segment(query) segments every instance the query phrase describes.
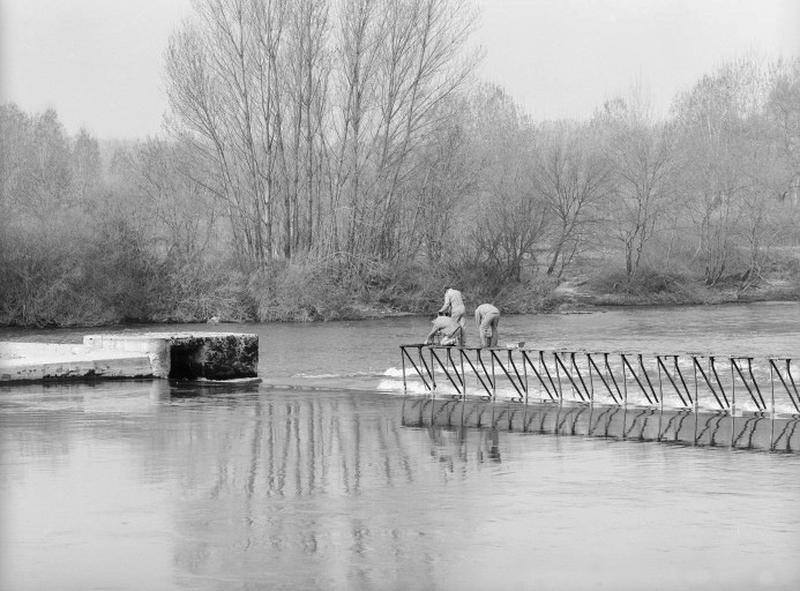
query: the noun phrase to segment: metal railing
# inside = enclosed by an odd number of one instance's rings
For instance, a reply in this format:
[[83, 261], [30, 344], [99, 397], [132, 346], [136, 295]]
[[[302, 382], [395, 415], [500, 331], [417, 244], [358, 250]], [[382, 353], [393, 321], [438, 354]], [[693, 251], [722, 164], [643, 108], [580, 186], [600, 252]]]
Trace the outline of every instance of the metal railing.
[[410, 379], [419, 380], [424, 392], [462, 398], [475, 395], [493, 401], [501, 390], [506, 392], [512, 402], [544, 401], [595, 404], [654, 406], [697, 410], [699, 406], [734, 414], [738, 408], [757, 413], [779, 413], [800, 417], [800, 392], [797, 385], [800, 366], [787, 356], [762, 358], [688, 353], [682, 354], [646, 354], [635, 352], [597, 352], [529, 349], [525, 348], [484, 348], [410, 344], [401, 346], [403, 385], [407, 394]]

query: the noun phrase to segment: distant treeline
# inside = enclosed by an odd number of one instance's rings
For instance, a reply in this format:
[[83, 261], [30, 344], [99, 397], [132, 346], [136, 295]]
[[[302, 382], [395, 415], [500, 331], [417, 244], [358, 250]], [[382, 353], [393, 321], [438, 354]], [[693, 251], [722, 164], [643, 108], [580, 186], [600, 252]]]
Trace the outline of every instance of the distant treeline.
[[377, 312], [431, 311], [447, 285], [461, 287], [472, 303], [492, 300], [507, 311], [532, 311], [557, 304], [553, 290], [565, 280], [585, 282], [585, 291], [660, 301], [692, 301], [721, 288], [742, 296], [778, 279], [789, 297], [800, 293], [800, 60], [765, 63], [755, 59], [732, 60], [675, 98], [668, 118], [654, 118], [642, 92], [606, 101], [588, 121], [533, 121], [501, 88], [473, 81], [478, 56], [468, 50], [475, 12], [469, 4], [454, 0], [305, 0], [301, 2], [199, 0], [192, 18], [173, 34], [165, 56], [169, 105], [164, 138], [124, 144], [106, 155], [87, 131], [68, 137], [54, 111], [28, 115], [12, 104], [1, 106], [0, 325], [101, 324], [125, 321], [262, 320], [305, 320], [356, 317]]

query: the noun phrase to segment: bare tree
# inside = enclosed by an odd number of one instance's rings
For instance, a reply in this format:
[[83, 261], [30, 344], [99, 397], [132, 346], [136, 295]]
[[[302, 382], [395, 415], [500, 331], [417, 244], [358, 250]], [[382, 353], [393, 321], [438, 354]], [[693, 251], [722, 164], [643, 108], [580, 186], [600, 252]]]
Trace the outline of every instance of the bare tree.
[[116, 191], [129, 203], [128, 217], [140, 220], [140, 231], [146, 234], [149, 243], [158, 247], [162, 256], [172, 261], [177, 268], [201, 271], [203, 258], [214, 234], [216, 219], [216, 205], [208, 192], [192, 180], [198, 175], [190, 169], [192, 161], [183, 154], [181, 145], [157, 139], [150, 139], [129, 149], [118, 150], [113, 159], [111, 169], [115, 176]]
[[659, 222], [663, 221], [665, 212], [671, 207], [669, 190], [671, 178], [674, 171], [674, 137], [670, 125], [653, 123], [646, 104], [635, 94], [631, 100], [617, 99], [606, 102], [596, 118], [596, 123], [604, 129], [605, 143], [613, 170], [615, 189], [610, 200], [607, 213], [611, 235], [623, 244], [627, 280], [634, 280], [641, 265], [646, 246], [656, 233]]
[[741, 246], [749, 244], [748, 262], [742, 276], [747, 281], [758, 275], [762, 251], [769, 228], [770, 215], [764, 213], [776, 199], [779, 189], [771, 186], [769, 179], [775, 179], [775, 144], [763, 118], [772, 83], [772, 73], [757, 61], [743, 59], [725, 65], [713, 75], [706, 76], [676, 103], [676, 115], [681, 131], [682, 173], [681, 188], [686, 197], [684, 201], [697, 237], [695, 256], [703, 262], [705, 284], [713, 286], [743, 264]]
[[247, 0], [199, 0], [195, 4], [195, 19], [173, 35], [166, 57], [169, 99], [172, 111], [173, 130], [204, 165], [197, 168], [205, 173], [194, 180], [219, 197], [225, 205], [232, 227], [236, 251], [246, 260], [263, 263], [273, 252], [273, 203], [275, 158], [282, 148], [281, 123], [276, 55], [284, 23], [286, 6], [280, 1], [264, 3]]
[[467, 111], [468, 131], [472, 137], [473, 165], [476, 170], [475, 197], [473, 204], [465, 203], [463, 221], [472, 244], [458, 244], [459, 248], [471, 259], [470, 265], [481, 265], [492, 274], [491, 280], [498, 285], [506, 281], [521, 281], [524, 264], [535, 268], [537, 248], [544, 239], [550, 218], [547, 207], [536, 189], [532, 163], [535, 159], [535, 127], [503, 89], [493, 86], [480, 87], [471, 100], [471, 109]]
[[401, 220], [414, 211], [413, 175], [434, 132], [442, 104], [462, 85], [474, 61], [460, 59], [474, 17], [461, 0], [342, 0], [336, 3], [325, 0], [196, 0], [195, 18], [174, 35], [166, 56], [173, 129], [204, 164], [196, 181], [223, 201], [231, 222], [237, 250], [246, 259], [264, 262], [276, 255], [289, 260], [299, 251], [325, 256], [343, 251], [359, 256], [387, 258], [402, 256], [397, 250], [405, 238]]
[[767, 116], [776, 131], [780, 157], [776, 160], [782, 165], [782, 170], [776, 175], [776, 181], [782, 185], [779, 190], [779, 199], [793, 206], [800, 206], [800, 57], [786, 63], [779, 62], [776, 68], [774, 85], [771, 90], [767, 106]]
[[[414, 260], [418, 254], [424, 253], [424, 260], [431, 264], [438, 264], [444, 261], [454, 249], [463, 246], [463, 211], [468, 201], [468, 196], [474, 193], [478, 182], [479, 172], [474, 164], [467, 134], [455, 114], [452, 123], [436, 132], [434, 140], [428, 143], [424, 150], [416, 154], [414, 168], [416, 172], [410, 185], [409, 213], [401, 217], [398, 227], [398, 251], [405, 254], [406, 260]], [[451, 102], [449, 109], [459, 109], [466, 101]]]
[[592, 137], [593, 131], [586, 126], [576, 126], [564, 122], [549, 126], [540, 126], [536, 157], [533, 163], [535, 186], [552, 220], [552, 242], [547, 274], [560, 278], [564, 270], [570, 263], [579, 250], [583, 247], [591, 226], [597, 222], [599, 215], [598, 209], [607, 198], [611, 190], [612, 169], [608, 160], [602, 156]]
[[387, 2], [389, 41], [383, 45], [379, 84], [381, 122], [374, 140], [379, 154], [377, 164], [375, 220], [369, 226], [376, 228], [375, 246], [379, 257], [388, 258], [406, 255], [396, 248], [400, 218], [408, 213], [401, 200], [405, 193], [401, 188], [410, 175], [415, 173], [411, 155], [414, 150], [418, 150], [437, 129], [436, 118], [451, 111], [440, 108], [462, 85], [474, 66], [474, 58], [468, 57], [458, 62], [473, 25], [475, 15], [463, 1], [412, 0], [408, 2]]

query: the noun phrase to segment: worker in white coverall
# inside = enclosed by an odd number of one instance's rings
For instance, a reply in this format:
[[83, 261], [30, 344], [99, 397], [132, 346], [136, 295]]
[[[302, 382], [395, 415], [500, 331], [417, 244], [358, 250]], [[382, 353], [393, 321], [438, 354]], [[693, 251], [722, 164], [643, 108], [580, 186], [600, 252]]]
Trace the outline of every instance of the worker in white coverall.
[[459, 323], [449, 316], [440, 315], [432, 321], [432, 329], [425, 339], [425, 344], [454, 345], [459, 344], [463, 332]]
[[496, 347], [498, 342], [498, 327], [500, 315], [499, 309], [491, 304], [485, 303], [478, 306], [475, 310], [475, 319], [481, 343], [481, 347]]
[[465, 315], [466, 311], [462, 294], [459, 290], [448, 288], [445, 293], [444, 304], [439, 310], [439, 314], [446, 314], [460, 325], [461, 329], [459, 336], [459, 346], [464, 346], [465, 340]]

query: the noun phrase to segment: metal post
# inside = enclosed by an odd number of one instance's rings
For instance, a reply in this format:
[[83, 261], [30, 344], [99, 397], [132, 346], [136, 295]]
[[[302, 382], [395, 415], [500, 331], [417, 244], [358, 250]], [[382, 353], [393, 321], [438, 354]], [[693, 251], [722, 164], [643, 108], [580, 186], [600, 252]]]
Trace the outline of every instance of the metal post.
[[694, 425], [693, 446], [696, 446], [698, 442], [698, 428], [699, 414], [698, 410], [699, 402], [699, 393], [697, 377], [697, 366], [695, 362], [695, 356], [692, 355], [693, 363], [692, 362], [693, 369], [693, 373], [695, 388], [695, 394], [693, 403], [694, 409]]
[[[525, 403], [527, 406], [529, 399], [529, 385], [527, 368], [527, 364], [525, 360], [524, 353], [523, 354], [523, 359], [522, 361], [524, 378], [525, 382]], [[523, 422], [524, 420], [524, 414], [523, 412]]]
[[[594, 403], [594, 387], [593, 380], [592, 365], [591, 363], [587, 363], [588, 368], [589, 372], [590, 390], [590, 404], [593, 405]], [[587, 357], [591, 354], [586, 353]], [[590, 415], [591, 418], [591, 412]]]
[[401, 345], [401, 358], [402, 372], [403, 380], [404, 394], [407, 394], [406, 370], [405, 361], [405, 350]]
[[[559, 405], [563, 405], [563, 393], [561, 381], [559, 368], [559, 364], [555, 363], [556, 378], [558, 386], [559, 398]], [[553, 355], [554, 359], [557, 354], [554, 350]]]
[[789, 397], [793, 405], [800, 415], [800, 394], [793, 378], [791, 370], [791, 359], [787, 357], [786, 364], [787, 378], [794, 392], [794, 398], [788, 386], [786, 386], [786, 390]]
[[726, 412], [730, 411], [730, 404], [727, 397], [725, 390], [715, 366], [715, 358], [712, 354], [709, 358], [709, 373], [713, 375], [719, 388], [721, 396], [725, 404], [725, 408]]
[[436, 387], [437, 389], [435, 375], [436, 367], [434, 363], [435, 354], [434, 353], [433, 346], [431, 346], [430, 351], [430, 370], [432, 386], [430, 399], [431, 403], [431, 407], [430, 422], [432, 428], [434, 424], [435, 414]]
[[731, 375], [732, 376], [731, 393], [731, 403], [730, 407], [731, 425], [731, 430], [730, 447], [733, 448], [735, 443], [735, 383], [734, 366], [733, 361], [729, 359]]
[[430, 354], [430, 369], [431, 367], [430, 373], [432, 386], [431, 390], [432, 394], [435, 393], [436, 387], [435, 368], [434, 359], [435, 355], [434, 354], [433, 347], [429, 348]]
[[495, 371], [495, 358], [494, 354], [490, 350], [490, 354], [492, 371], [492, 401], [496, 400], [496, 383], [497, 383]]
[[775, 418], [776, 414], [775, 405], [775, 394], [774, 373], [774, 369], [772, 363], [770, 363], [770, 375], [771, 397], [771, 408], [772, 410], [771, 414], [770, 427], [770, 451], [774, 451], [775, 447], [774, 442]]
[[[620, 365], [622, 365], [623, 394], [624, 406], [627, 407], [628, 403], [628, 393], [627, 384], [626, 367], [624, 362]], [[624, 353], [620, 353], [620, 358], [624, 360]]]
[[660, 363], [657, 363], [658, 378], [659, 394], [659, 406], [658, 435], [657, 440], [660, 441], [662, 440], [662, 424], [664, 408], [664, 403], [663, 386], [661, 372], [661, 367]]
[[464, 367], [464, 351], [462, 347], [459, 347], [459, 356], [460, 364], [462, 379], [462, 400], [466, 401], [467, 378]]
[[[543, 365], [543, 353], [540, 349], [538, 358], [539, 366], [539, 376], [542, 376], [544, 374]], [[541, 401], [544, 402], [545, 400], [544, 395], [541, 396]], [[550, 395], [550, 399], [552, 400], [552, 398]], [[540, 377], [540, 382], [542, 381]]]

